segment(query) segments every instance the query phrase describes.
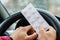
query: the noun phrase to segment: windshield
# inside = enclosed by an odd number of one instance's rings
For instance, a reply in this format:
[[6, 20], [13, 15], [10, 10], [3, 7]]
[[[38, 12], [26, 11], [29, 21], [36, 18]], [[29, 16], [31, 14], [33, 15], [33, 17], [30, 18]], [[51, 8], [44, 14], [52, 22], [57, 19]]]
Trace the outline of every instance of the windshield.
[[60, 16], [60, 0], [1, 0], [2, 4], [5, 6], [11, 16], [13, 14], [16, 12], [17, 12], [21, 10], [30, 3], [31, 3], [35, 6], [33, 7], [39, 8], [50, 11], [52, 13], [58, 16]]

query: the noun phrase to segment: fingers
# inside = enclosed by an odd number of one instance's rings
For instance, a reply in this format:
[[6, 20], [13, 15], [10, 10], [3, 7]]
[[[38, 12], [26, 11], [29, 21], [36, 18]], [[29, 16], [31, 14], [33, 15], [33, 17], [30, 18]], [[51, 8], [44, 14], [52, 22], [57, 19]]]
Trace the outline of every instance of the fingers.
[[18, 28], [16, 29], [23, 29], [27, 31], [31, 29], [33, 29], [31, 25], [27, 26], [24, 26], [26, 27], [21, 26]]
[[18, 28], [16, 29], [24, 31], [26, 34], [30, 35], [34, 33], [35, 32], [31, 25], [23, 27], [21, 26]]
[[44, 35], [46, 31], [44, 29], [42, 25], [40, 26], [39, 27], [39, 34]]
[[35, 34], [34, 32], [33, 34], [25, 37], [26, 40], [32, 40], [36, 38], [37, 36], [36, 32]]
[[44, 29], [42, 25], [39, 26], [39, 30], [38, 39], [41, 40], [39, 39], [43, 40], [46, 35], [46, 31]]
[[44, 26], [40, 26], [39, 28], [39, 32], [40, 34], [47, 33], [55, 33], [57, 31], [52, 27], [50, 26], [48, 31], [45, 31], [43, 27]]
[[56, 32], [56, 30], [52, 27], [50, 25], [49, 29], [50, 30], [45, 33], [51, 34], [55, 34]]
[[50, 29], [49, 29], [51, 32], [56, 30], [54, 28], [50, 26]]
[[25, 28], [27, 33], [29, 31], [34, 31], [34, 30], [30, 24], [29, 26], [26, 26]]

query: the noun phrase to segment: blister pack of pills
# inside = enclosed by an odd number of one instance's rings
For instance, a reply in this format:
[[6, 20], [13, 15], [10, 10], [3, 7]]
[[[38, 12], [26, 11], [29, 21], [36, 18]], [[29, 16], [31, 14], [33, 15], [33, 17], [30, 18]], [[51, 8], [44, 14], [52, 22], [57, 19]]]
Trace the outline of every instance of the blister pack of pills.
[[32, 26], [33, 28], [36, 32], [37, 34], [39, 32], [39, 28], [38, 30], [39, 26], [39, 25], [43, 25], [44, 29], [47, 30], [49, 26], [49, 25], [45, 20], [36, 9], [31, 3], [26, 6], [28, 7], [26, 7], [22, 10], [21, 11], [23, 15], [26, 19]]

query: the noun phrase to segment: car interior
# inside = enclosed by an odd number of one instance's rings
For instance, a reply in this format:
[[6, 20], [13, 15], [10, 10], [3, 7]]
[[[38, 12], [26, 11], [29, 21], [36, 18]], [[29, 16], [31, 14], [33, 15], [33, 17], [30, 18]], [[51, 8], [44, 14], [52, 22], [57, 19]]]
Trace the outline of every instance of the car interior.
[[[8, 11], [2, 3], [0, 1], [0, 36], [5, 35], [6, 35], [10, 36], [13, 31], [14, 30], [20, 26], [25, 26], [30, 25], [28, 21], [26, 19], [22, 14], [20, 11], [13, 14], [14, 15], [9, 15], [9, 12]], [[48, 11], [43, 9], [37, 8], [36, 9], [47, 22], [49, 25], [50, 25], [56, 30], [57, 40], [59, 40], [60, 36], [60, 17], [55, 15]], [[12, 25], [13, 26], [15, 25], [15, 26], [12, 31], [11, 27], [12, 29]], [[35, 40], [37, 40], [36, 38]]]

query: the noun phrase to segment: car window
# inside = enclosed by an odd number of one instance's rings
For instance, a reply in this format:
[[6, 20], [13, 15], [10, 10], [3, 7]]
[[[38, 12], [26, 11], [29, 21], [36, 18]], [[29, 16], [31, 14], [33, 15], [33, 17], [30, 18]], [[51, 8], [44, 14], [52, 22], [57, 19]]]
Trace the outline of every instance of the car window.
[[11, 15], [15, 13], [16, 12], [20, 11], [21, 10], [30, 3], [31, 3], [35, 6], [33, 7], [40, 8], [46, 10], [47, 10], [58, 16], [60, 16], [60, 0], [1, 0], [1, 1], [6, 8], [10, 14]]

